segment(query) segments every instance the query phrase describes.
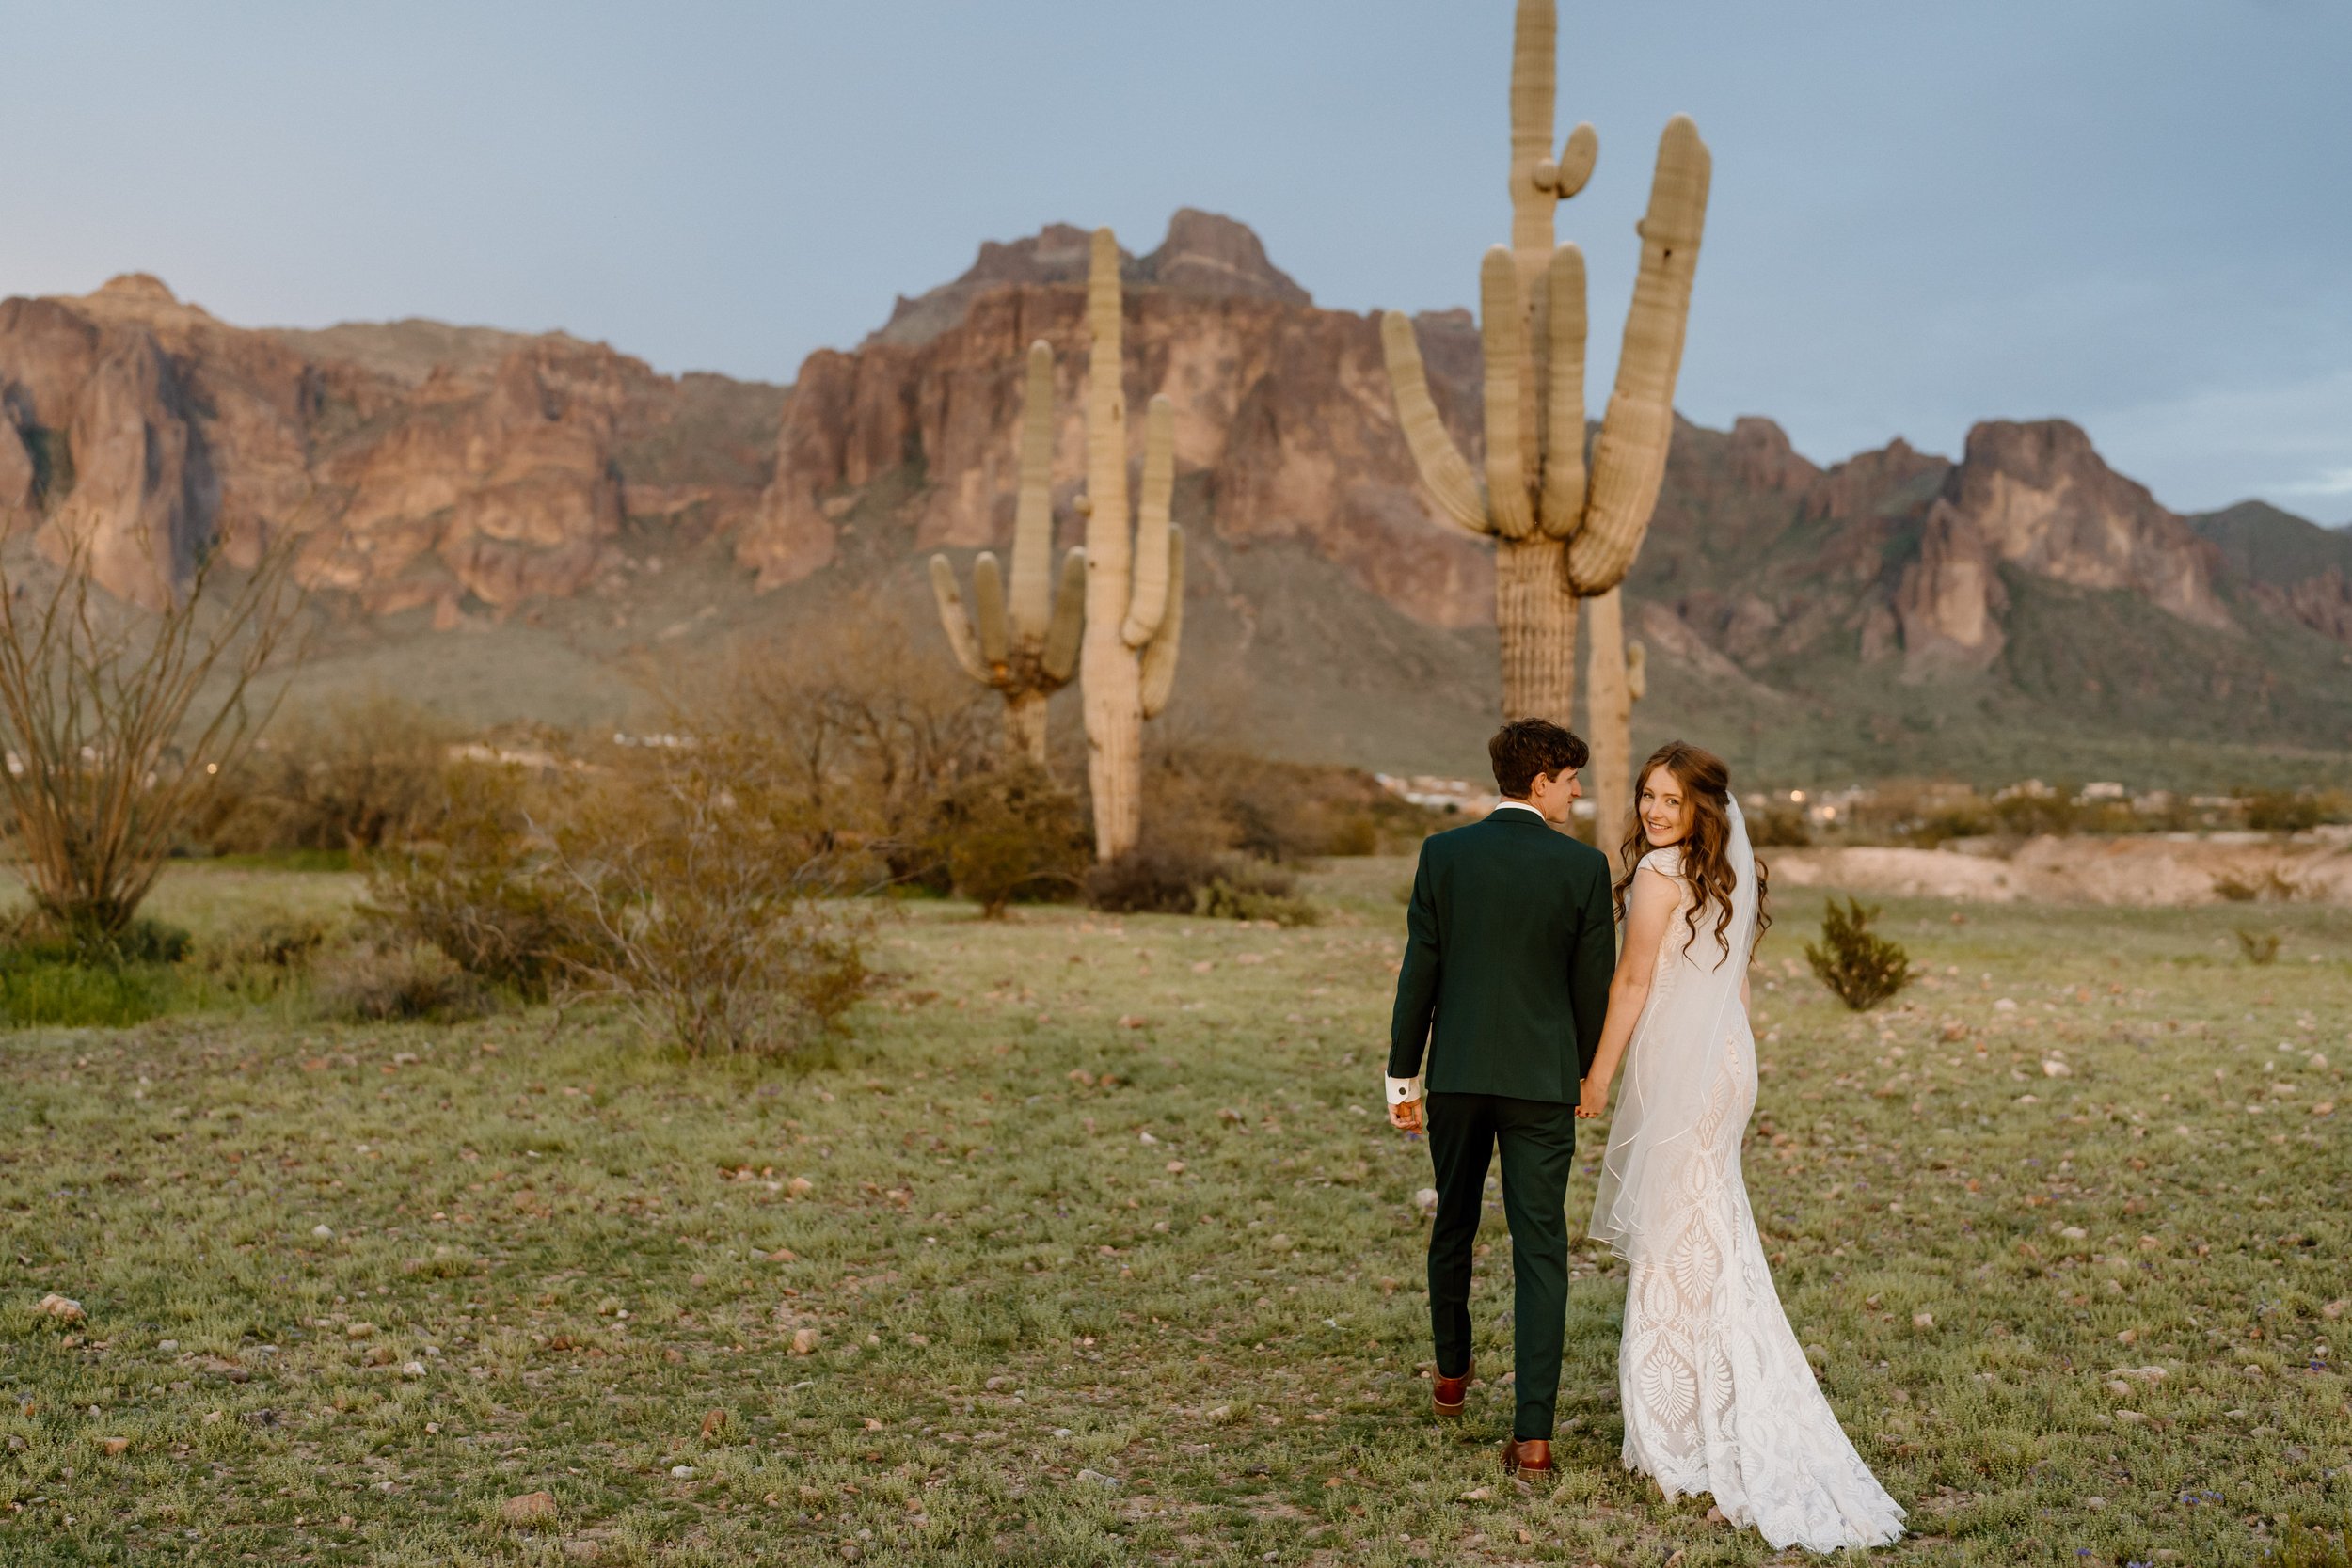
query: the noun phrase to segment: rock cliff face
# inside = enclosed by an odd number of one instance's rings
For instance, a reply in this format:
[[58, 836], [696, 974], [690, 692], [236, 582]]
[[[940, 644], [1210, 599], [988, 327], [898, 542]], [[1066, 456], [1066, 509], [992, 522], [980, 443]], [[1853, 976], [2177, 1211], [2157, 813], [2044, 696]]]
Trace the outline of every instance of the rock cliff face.
[[[1125, 265], [1129, 405], [1164, 392], [1175, 402], [1178, 470], [1205, 483], [1218, 536], [1236, 543], [1301, 538], [1364, 587], [1427, 624], [1460, 626], [1491, 619], [1491, 565], [1483, 546], [1426, 515], [1391, 405], [1375, 318], [1315, 309], [1296, 284], [1270, 264], [1254, 234], [1228, 219], [1182, 211], [1160, 248]], [[889, 325], [853, 353], [821, 351], [807, 360], [786, 406], [773, 481], [738, 552], [765, 587], [803, 579], [836, 558], [841, 516], [858, 490], [919, 460], [926, 484], [913, 510], [912, 549], [993, 545], [1009, 539], [1023, 351], [1040, 338], [1056, 348], [1058, 420], [1056, 467], [1066, 499], [1083, 467], [1085, 231], [1057, 225], [1023, 243], [987, 245], [965, 276], [921, 300], [901, 300]], [[1457, 313], [1423, 318], [1433, 377], [1454, 411], [1472, 407], [1479, 351], [1468, 317]], [[1143, 421], [1134, 420], [1130, 442], [1139, 462]]]
[[1905, 568], [1895, 602], [1909, 670], [1918, 676], [1947, 667], [1984, 669], [2001, 655], [2009, 597], [1999, 576], [2004, 564], [2078, 588], [2128, 592], [2185, 621], [2223, 633], [2236, 628], [2215, 583], [2218, 557], [2186, 522], [2158, 505], [2147, 490], [2107, 468], [2079, 428], [2061, 420], [2026, 423], [1989, 420], [1971, 429], [1964, 454], [1925, 515], [1918, 557]]
[[[76, 299], [13, 299], [0, 304], [0, 502], [35, 525], [40, 547], [56, 560], [79, 544], [108, 590], [146, 605], [159, 604], [214, 543], [246, 565], [272, 541], [299, 534], [300, 574], [313, 585], [348, 591], [368, 612], [433, 606], [445, 621], [469, 608], [501, 611], [532, 597], [575, 595], [627, 565], [614, 545], [628, 500], [655, 516], [692, 508], [706, 527], [734, 528], [751, 512], [768, 460], [761, 427], [777, 406], [773, 390], [730, 384], [713, 419], [707, 376], [676, 382], [603, 346], [519, 335], [416, 380], [399, 372], [399, 327], [281, 335], [228, 326], [139, 274]], [[320, 356], [322, 338], [348, 356]]]

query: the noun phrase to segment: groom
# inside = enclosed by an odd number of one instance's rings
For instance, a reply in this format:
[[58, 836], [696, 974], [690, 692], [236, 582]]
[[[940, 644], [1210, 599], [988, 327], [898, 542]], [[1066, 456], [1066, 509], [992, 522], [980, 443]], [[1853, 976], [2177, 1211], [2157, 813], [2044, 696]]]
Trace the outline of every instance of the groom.
[[1567, 1241], [1565, 1209], [1581, 1083], [1598, 1045], [1616, 950], [1607, 857], [1555, 829], [1568, 820], [1589, 749], [1577, 736], [1547, 721], [1507, 722], [1488, 745], [1502, 804], [1482, 821], [1430, 837], [1422, 845], [1410, 901], [1387, 1073], [1391, 1121], [1406, 1132], [1427, 1130], [1438, 1195], [1427, 1261], [1436, 1362], [1433, 1400], [1438, 1416], [1459, 1416], [1471, 1374], [1470, 1271], [1490, 1158], [1500, 1147], [1502, 1203], [1513, 1244], [1516, 1410], [1512, 1438], [1502, 1450], [1505, 1471], [1551, 1472], [1550, 1446], [1565, 1323]]

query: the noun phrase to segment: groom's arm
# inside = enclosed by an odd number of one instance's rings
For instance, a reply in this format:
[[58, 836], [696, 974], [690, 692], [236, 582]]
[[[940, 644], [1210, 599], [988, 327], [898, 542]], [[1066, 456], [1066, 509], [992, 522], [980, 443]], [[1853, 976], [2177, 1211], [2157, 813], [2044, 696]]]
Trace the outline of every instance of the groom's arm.
[[1409, 1079], [1420, 1076], [1436, 1007], [1440, 970], [1438, 918], [1426, 842], [1419, 860], [1407, 913], [1407, 942], [1399, 974], [1387, 1074], [1392, 1079]]
[[1592, 879], [1580, 912], [1579, 930], [1569, 962], [1570, 1003], [1575, 1023], [1581, 1076], [1589, 1077], [1601, 1041], [1609, 1003], [1610, 988], [1616, 962], [1616, 930], [1610, 885], [1605, 872]]

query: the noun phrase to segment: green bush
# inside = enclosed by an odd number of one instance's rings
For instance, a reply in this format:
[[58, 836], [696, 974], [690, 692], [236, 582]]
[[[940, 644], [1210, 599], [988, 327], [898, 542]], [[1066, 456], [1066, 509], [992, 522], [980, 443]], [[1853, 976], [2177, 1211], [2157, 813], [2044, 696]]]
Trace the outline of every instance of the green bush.
[[1034, 764], [1023, 761], [979, 772], [953, 785], [935, 802], [925, 839], [929, 856], [944, 869], [952, 891], [979, 904], [984, 917], [998, 917], [1014, 899], [1066, 895], [1077, 890], [1090, 853], [1085, 821], [1078, 799]]
[[2275, 961], [2279, 950], [2280, 940], [2277, 932], [2261, 932], [2239, 927], [2234, 930], [2244, 958], [2250, 965], [2267, 965]]
[[1814, 839], [1803, 810], [1792, 804], [1771, 804], [1748, 819], [1752, 845], [1757, 847], [1796, 847], [1809, 846]]
[[13, 951], [0, 956], [0, 1027], [124, 1027], [159, 1016], [166, 1008], [168, 978], [149, 969], [54, 957], [35, 957]]
[[1270, 921], [1285, 927], [1305, 927], [1318, 924], [1322, 911], [1310, 900], [1294, 895], [1295, 883], [1286, 876], [1267, 876], [1267, 868], [1242, 866], [1212, 878], [1208, 884], [1195, 891], [1193, 912], [1201, 917]]
[[1815, 975], [1851, 1010], [1865, 1011], [1892, 997], [1911, 980], [1907, 952], [1899, 944], [1873, 933], [1868, 927], [1881, 911], [1877, 906], [1865, 907], [1851, 896], [1842, 911], [1834, 899], [1825, 904], [1821, 943], [1806, 943], [1804, 950]]
[[2287, 833], [2305, 831], [2317, 826], [2327, 819], [2328, 813], [2320, 797], [2311, 793], [2280, 791], [2257, 791], [2243, 796], [2247, 828], [2256, 831]]

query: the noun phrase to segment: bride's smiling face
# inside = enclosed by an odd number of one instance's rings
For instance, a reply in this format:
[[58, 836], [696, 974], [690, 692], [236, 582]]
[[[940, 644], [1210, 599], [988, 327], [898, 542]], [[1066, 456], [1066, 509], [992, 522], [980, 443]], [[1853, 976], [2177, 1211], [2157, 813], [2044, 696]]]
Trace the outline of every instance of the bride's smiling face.
[[1683, 784], [1663, 766], [1652, 769], [1642, 783], [1636, 809], [1648, 842], [1652, 847], [1663, 847], [1679, 843], [1690, 832], [1692, 813]]

